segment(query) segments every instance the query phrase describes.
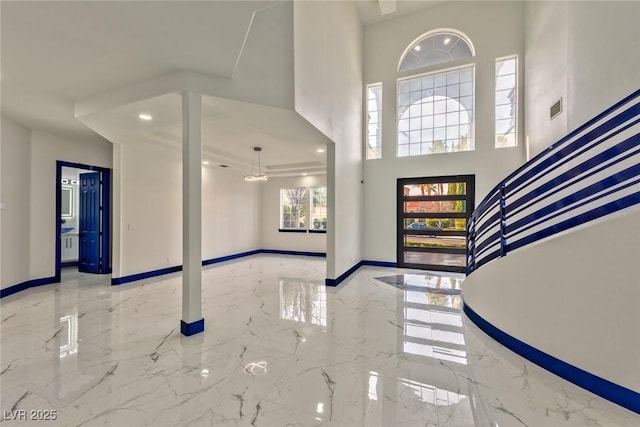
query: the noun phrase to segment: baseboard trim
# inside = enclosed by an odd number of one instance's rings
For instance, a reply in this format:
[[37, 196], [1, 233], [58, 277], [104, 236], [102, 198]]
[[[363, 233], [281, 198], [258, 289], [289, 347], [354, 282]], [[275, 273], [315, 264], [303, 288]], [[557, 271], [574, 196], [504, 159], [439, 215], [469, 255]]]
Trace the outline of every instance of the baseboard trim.
[[3, 298], [25, 290], [31, 288], [45, 285], [58, 282], [55, 276], [43, 278], [29, 280], [0, 290], [0, 298]]
[[181, 331], [182, 335], [189, 336], [197, 334], [204, 331], [204, 318], [197, 321], [191, 323], [187, 323], [181, 320]]
[[262, 249], [257, 252], [263, 254], [293, 255], [298, 256], [323, 257], [326, 258], [326, 252], [318, 252], [296, 251], [284, 250], [266, 249]]
[[121, 277], [117, 278], [112, 278], [111, 283], [114, 286], [154, 277], [163, 275], [182, 271], [182, 265], [178, 265], [180, 266], [176, 266], [135, 274]]
[[77, 267], [78, 265], [78, 261], [68, 261], [66, 262], [61, 262], [61, 268], [73, 267]]
[[604, 379], [554, 357], [523, 342], [501, 330], [484, 319], [465, 303], [462, 309], [468, 317], [473, 322], [485, 333], [512, 351], [541, 367], [570, 382], [599, 396], [634, 412], [640, 414], [640, 394], [634, 391]]
[[254, 250], [230, 255], [206, 260], [202, 261], [202, 265], [205, 266], [219, 263], [236, 259], [261, 253], [260, 250]]

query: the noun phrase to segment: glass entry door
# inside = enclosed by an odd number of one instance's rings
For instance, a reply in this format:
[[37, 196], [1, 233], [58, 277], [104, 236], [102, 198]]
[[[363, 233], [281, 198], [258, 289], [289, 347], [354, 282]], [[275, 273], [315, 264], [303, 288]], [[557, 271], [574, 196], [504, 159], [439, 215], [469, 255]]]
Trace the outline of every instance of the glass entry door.
[[397, 196], [397, 216], [398, 220], [397, 233], [397, 260], [399, 267], [427, 269], [456, 272], [464, 272], [466, 264], [466, 224], [474, 208], [475, 175], [454, 176], [398, 179]]

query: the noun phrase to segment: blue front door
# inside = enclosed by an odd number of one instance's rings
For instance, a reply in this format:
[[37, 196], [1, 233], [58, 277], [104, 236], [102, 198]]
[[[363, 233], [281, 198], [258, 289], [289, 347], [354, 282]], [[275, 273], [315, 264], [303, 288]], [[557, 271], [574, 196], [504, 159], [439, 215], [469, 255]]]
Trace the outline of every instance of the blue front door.
[[99, 273], [100, 267], [100, 173], [90, 173], [80, 174], [80, 201], [79, 224], [79, 271], [90, 273]]

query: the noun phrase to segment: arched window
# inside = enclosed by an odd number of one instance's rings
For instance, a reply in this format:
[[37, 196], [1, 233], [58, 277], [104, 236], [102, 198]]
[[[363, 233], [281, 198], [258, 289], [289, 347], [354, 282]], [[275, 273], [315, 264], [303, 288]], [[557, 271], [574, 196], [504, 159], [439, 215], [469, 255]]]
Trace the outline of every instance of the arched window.
[[455, 60], [465, 58], [476, 56], [471, 42], [463, 35], [453, 30], [438, 30], [436, 31], [427, 33], [416, 40], [406, 49], [399, 63], [398, 71], [403, 72], [433, 65], [441, 64]]
[[[475, 64], [467, 64], [453, 68], [433, 70], [427, 73], [398, 79], [397, 104], [397, 153], [398, 157], [474, 150], [473, 132]], [[407, 48], [399, 66], [399, 72], [425, 67], [436, 65], [463, 58], [473, 58], [474, 52], [471, 43], [461, 34], [452, 30], [440, 30], [428, 33], [415, 41]]]

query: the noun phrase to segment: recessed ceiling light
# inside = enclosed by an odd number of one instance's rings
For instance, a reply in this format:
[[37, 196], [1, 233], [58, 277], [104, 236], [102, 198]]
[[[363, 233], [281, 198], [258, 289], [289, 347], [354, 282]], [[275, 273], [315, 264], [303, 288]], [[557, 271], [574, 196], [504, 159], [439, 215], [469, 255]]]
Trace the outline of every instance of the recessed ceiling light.
[[318, 153], [324, 153], [325, 151], [325, 149], [321, 148], [320, 148], [316, 150]]
[[421, 46], [420, 45], [416, 45], [414, 48], [415, 51], [419, 51], [421, 50]]
[[447, 37], [448, 38], [445, 38], [443, 42], [445, 44], [443, 45], [448, 45], [450, 43], [451, 39]]
[[210, 163], [210, 162], [205, 160], [205, 161], [202, 162], [203, 165], [209, 165]]
[[302, 176], [307, 176], [307, 173], [302, 173]]
[[139, 117], [142, 120], [148, 121], [152, 120], [152, 116], [148, 114], [142, 113], [144, 114], [139, 114], [138, 118]]

